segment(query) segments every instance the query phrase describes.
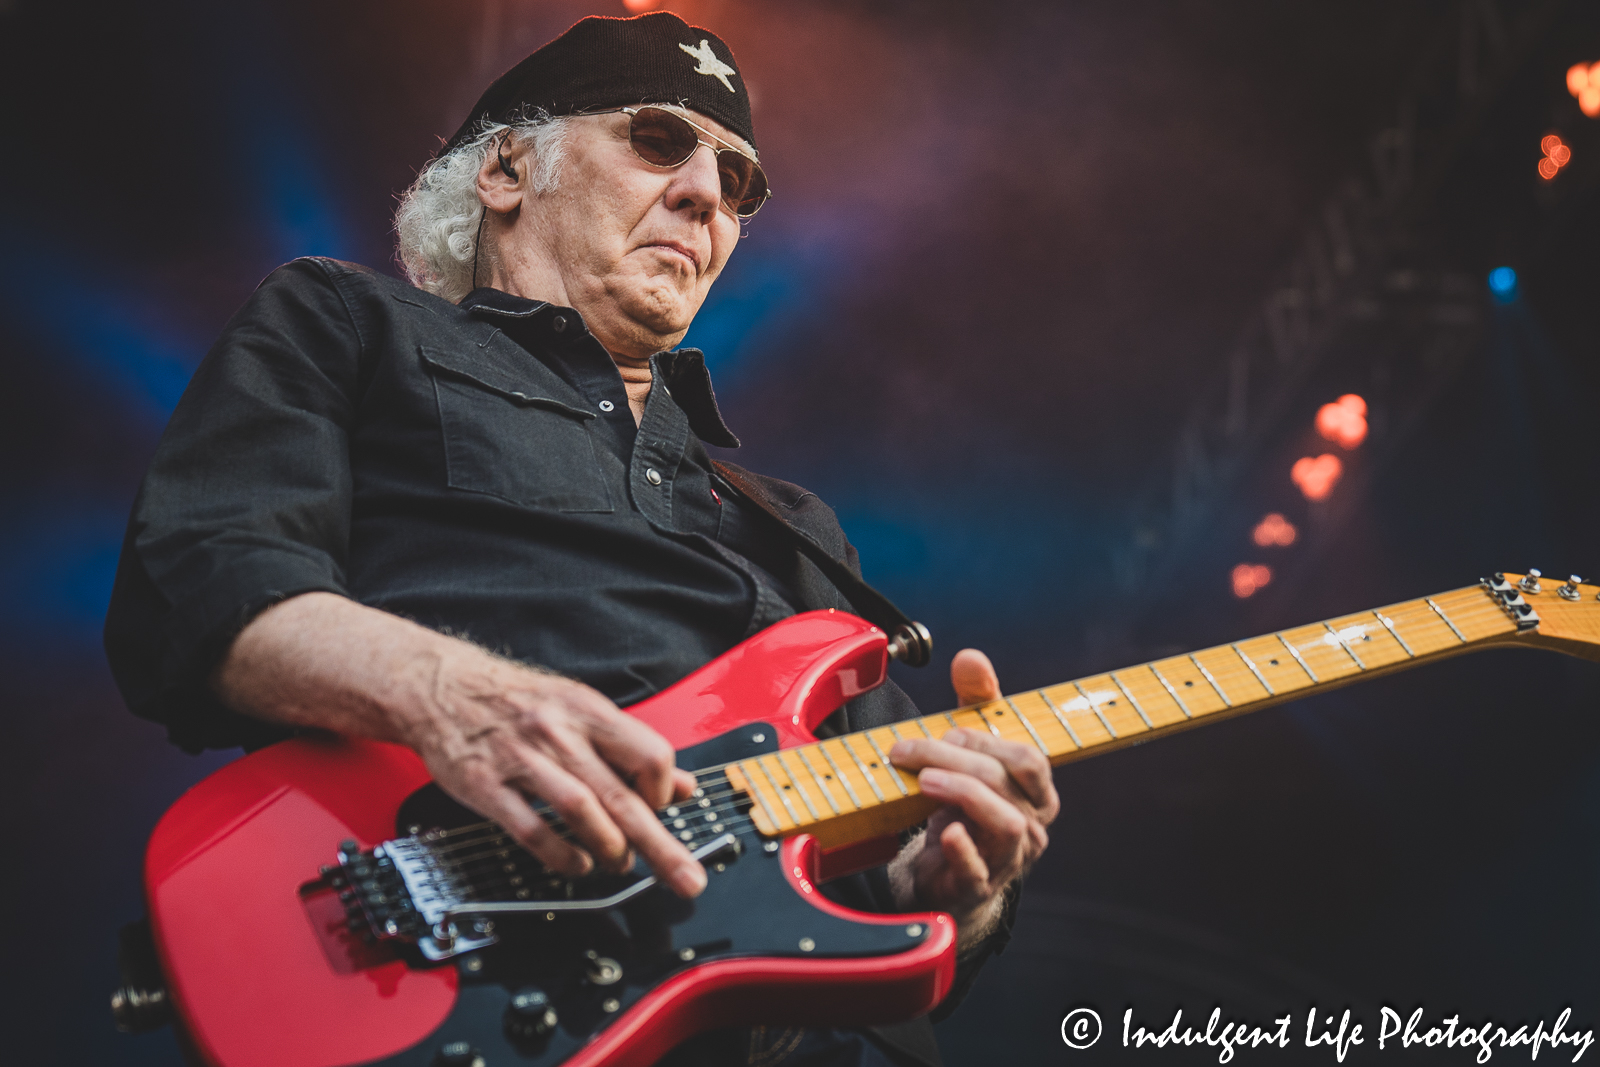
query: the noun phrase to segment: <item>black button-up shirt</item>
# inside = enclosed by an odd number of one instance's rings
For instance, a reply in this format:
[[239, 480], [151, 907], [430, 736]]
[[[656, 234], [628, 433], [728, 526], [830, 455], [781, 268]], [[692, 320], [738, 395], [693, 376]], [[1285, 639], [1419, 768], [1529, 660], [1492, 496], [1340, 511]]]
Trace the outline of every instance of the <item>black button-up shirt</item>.
[[[107, 628], [107, 649], [116, 675], [134, 711], [167, 724], [176, 742], [189, 748], [269, 741], [274, 729], [230, 713], [205, 691], [204, 678], [242, 624], [272, 602], [316, 589], [334, 592], [581, 679], [625, 706], [664, 688], [797, 607], [846, 606], [840, 601], [803, 603], [808, 567], [754, 507], [719, 484], [701, 441], [738, 445], [719, 414], [703, 359], [692, 349], [653, 356], [654, 387], [636, 427], [619, 371], [575, 311], [480, 288], [458, 307], [381, 275], [327, 260], [300, 260], [274, 271], [239, 312], [199, 368], [162, 439], [130, 520]], [[798, 512], [831, 513], [809, 494], [789, 486]]]

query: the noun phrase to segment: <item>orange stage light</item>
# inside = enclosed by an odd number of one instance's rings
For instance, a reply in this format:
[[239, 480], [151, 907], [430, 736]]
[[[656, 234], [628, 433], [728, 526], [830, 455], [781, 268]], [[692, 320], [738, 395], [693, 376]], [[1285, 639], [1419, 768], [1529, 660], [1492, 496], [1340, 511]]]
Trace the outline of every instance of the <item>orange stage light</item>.
[[1336, 455], [1326, 453], [1316, 457], [1303, 457], [1295, 463], [1291, 471], [1291, 479], [1308, 500], [1319, 501], [1327, 497], [1342, 476], [1344, 464]]
[[623, 0], [624, 6], [629, 12], [635, 14], [644, 12], [659, 7], [663, 0]]
[[1253, 529], [1252, 536], [1254, 543], [1261, 547], [1286, 546], [1293, 544], [1297, 538], [1297, 528], [1278, 513], [1270, 513]]
[[1569, 68], [1566, 79], [1567, 86], [1570, 94], [1576, 98], [1583, 113], [1590, 117], [1600, 117], [1600, 61], [1593, 64], [1577, 64]]
[[1363, 398], [1355, 394], [1346, 394], [1333, 403], [1325, 404], [1319, 409], [1315, 424], [1318, 432], [1322, 437], [1338, 444], [1346, 450], [1354, 449], [1364, 441], [1368, 431], [1366, 418], [1367, 406]]
[[1578, 63], [1569, 68], [1566, 79], [1569, 93], [1575, 97], [1579, 96], [1588, 85], [1590, 80], [1589, 71], [1589, 65], [1584, 63]]
[[1272, 576], [1271, 568], [1263, 565], [1241, 563], [1232, 570], [1231, 576], [1234, 595], [1239, 598], [1247, 598], [1271, 582]]
[[[1563, 143], [1559, 135], [1551, 134], [1545, 136], [1541, 141], [1541, 148], [1546, 157], [1539, 162], [1538, 169], [1540, 176], [1546, 180], [1553, 179], [1561, 167], [1567, 164], [1571, 158], [1571, 149]], [[1600, 93], [1600, 86], [1595, 90]], [[1585, 92], [1589, 91], [1586, 87]]]

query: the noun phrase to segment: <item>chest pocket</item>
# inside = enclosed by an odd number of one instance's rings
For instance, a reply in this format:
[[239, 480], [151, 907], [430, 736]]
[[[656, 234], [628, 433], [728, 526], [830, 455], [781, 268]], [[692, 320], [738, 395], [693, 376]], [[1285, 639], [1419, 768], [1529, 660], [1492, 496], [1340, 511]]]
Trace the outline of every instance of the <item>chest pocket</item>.
[[572, 512], [610, 512], [614, 510], [587, 423], [597, 415], [549, 395], [525, 375], [502, 365], [495, 355], [480, 350], [468, 353], [422, 346], [419, 352], [434, 381], [449, 487], [491, 495], [520, 505]]

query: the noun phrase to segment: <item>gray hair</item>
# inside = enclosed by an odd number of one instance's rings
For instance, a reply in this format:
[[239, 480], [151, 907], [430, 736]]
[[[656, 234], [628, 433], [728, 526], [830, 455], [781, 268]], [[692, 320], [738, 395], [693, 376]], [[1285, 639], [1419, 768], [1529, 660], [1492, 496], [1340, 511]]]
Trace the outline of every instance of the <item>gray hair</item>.
[[[471, 292], [481, 223], [485, 209], [477, 194], [477, 177], [491, 151], [495, 151], [500, 137], [514, 138], [529, 151], [522, 177], [527, 189], [538, 196], [556, 188], [570, 133], [570, 117], [553, 117], [541, 111], [533, 117], [509, 124], [485, 121], [473, 137], [450, 152], [428, 163], [400, 198], [395, 220], [398, 259], [412, 285], [456, 303]], [[492, 267], [493, 249], [485, 249], [485, 262], [477, 265], [481, 273]]]

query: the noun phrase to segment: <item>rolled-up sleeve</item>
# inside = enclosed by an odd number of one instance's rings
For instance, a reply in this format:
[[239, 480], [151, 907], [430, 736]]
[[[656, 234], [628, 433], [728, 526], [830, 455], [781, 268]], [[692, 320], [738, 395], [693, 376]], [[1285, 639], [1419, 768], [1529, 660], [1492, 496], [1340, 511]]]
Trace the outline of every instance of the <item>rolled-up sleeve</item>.
[[350, 310], [320, 262], [299, 259], [269, 275], [231, 322], [198, 369], [164, 433], [134, 505], [124, 540], [105, 630], [107, 658], [124, 697], [135, 714], [165, 724], [173, 741], [187, 750], [264, 743], [278, 735], [277, 728], [231, 713], [208, 691], [207, 678], [237, 633], [260, 611], [280, 600], [310, 591], [346, 592], [344, 568], [350, 529], [352, 484], [348, 445], [361, 361], [362, 342]]

